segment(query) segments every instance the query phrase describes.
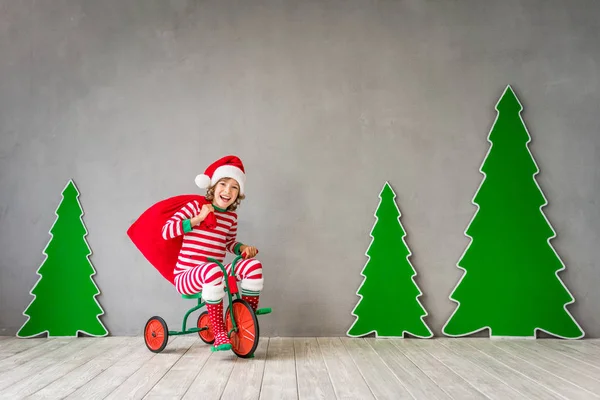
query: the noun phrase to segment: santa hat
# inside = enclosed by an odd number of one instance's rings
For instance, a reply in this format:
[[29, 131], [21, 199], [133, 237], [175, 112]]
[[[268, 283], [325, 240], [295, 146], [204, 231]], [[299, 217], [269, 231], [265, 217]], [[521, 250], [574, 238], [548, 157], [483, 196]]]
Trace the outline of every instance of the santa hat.
[[236, 180], [240, 187], [240, 194], [244, 194], [244, 189], [246, 177], [244, 167], [241, 160], [238, 157], [231, 155], [222, 158], [214, 162], [205, 170], [204, 174], [197, 175], [195, 182], [198, 187], [202, 189], [206, 189], [211, 186], [215, 185], [221, 178], [232, 178]]

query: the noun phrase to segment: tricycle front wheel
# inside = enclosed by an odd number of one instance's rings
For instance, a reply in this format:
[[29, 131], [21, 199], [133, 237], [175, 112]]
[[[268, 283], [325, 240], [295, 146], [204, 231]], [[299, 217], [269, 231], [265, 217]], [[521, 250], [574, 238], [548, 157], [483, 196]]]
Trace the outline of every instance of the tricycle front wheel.
[[252, 308], [247, 301], [236, 299], [232, 303], [227, 309], [225, 317], [225, 324], [228, 332], [232, 331], [233, 325], [231, 318], [230, 307], [233, 307], [233, 314], [237, 330], [230, 333], [230, 339], [232, 346], [232, 351], [239, 357], [244, 358], [248, 358], [252, 357], [258, 345], [259, 339], [259, 327], [257, 318]]

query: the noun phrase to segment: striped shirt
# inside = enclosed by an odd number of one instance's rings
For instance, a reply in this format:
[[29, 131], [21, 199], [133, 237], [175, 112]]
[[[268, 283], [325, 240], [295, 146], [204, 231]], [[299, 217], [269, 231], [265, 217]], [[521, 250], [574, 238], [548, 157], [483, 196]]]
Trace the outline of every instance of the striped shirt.
[[183, 235], [183, 242], [179, 254], [174, 273], [176, 274], [194, 267], [200, 263], [205, 262], [208, 256], [223, 262], [227, 250], [232, 254], [240, 243], [236, 241], [237, 227], [237, 214], [233, 212], [214, 212], [218, 226], [212, 229], [207, 229], [200, 225], [193, 226], [191, 231], [185, 232], [184, 221], [188, 220], [200, 213], [201, 207], [198, 201], [194, 200], [185, 205], [168, 220], [163, 227], [162, 232], [163, 239], [168, 240]]

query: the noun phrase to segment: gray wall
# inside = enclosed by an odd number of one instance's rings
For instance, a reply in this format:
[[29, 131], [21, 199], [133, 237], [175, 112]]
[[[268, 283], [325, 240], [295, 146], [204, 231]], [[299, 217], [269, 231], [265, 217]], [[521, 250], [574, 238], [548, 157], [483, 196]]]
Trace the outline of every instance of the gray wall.
[[302, 1], [69, 1], [0, 1], [0, 334], [14, 334], [26, 319], [22, 313], [28, 305], [61, 191], [71, 177], [79, 187], [103, 309], [103, 321], [113, 335], [139, 334], [148, 316], [162, 314], [169, 324], [178, 324], [187, 305], [126, 238], [126, 229], [145, 208], [164, 197], [197, 191], [193, 179], [215, 158], [228, 153], [240, 154], [248, 170], [247, 198], [240, 210], [239, 238], [257, 246], [267, 271], [263, 305], [275, 307], [275, 314], [261, 318], [263, 335], [343, 335], [354, 320], [350, 314], [356, 303], [380, 189], [387, 179], [395, 190], [425, 306], [430, 315], [426, 320], [437, 336], [456, 305], [447, 298], [462, 274], [456, 264], [469, 240], [462, 234], [476, 209], [470, 202], [483, 177], [478, 170], [488, 147], [486, 137], [496, 115], [493, 107], [507, 84], [511, 84], [525, 107], [523, 116], [534, 139], [530, 147], [541, 170], [538, 180], [550, 203], [544, 211], [559, 236], [552, 242], [568, 268], [560, 276], [578, 301], [569, 308], [590, 337], [600, 337], [600, 268], [599, 154], [600, 46], [600, 5], [594, 1]]

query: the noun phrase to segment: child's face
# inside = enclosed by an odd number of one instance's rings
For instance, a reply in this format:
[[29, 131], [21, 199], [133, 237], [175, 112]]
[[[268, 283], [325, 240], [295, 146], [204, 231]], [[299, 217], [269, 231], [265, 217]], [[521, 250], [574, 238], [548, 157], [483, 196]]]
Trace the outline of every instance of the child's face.
[[217, 183], [215, 187], [214, 196], [214, 204], [220, 208], [227, 209], [230, 205], [234, 203], [238, 196], [239, 192], [239, 186], [238, 182], [234, 179], [230, 178], [224, 178]]

